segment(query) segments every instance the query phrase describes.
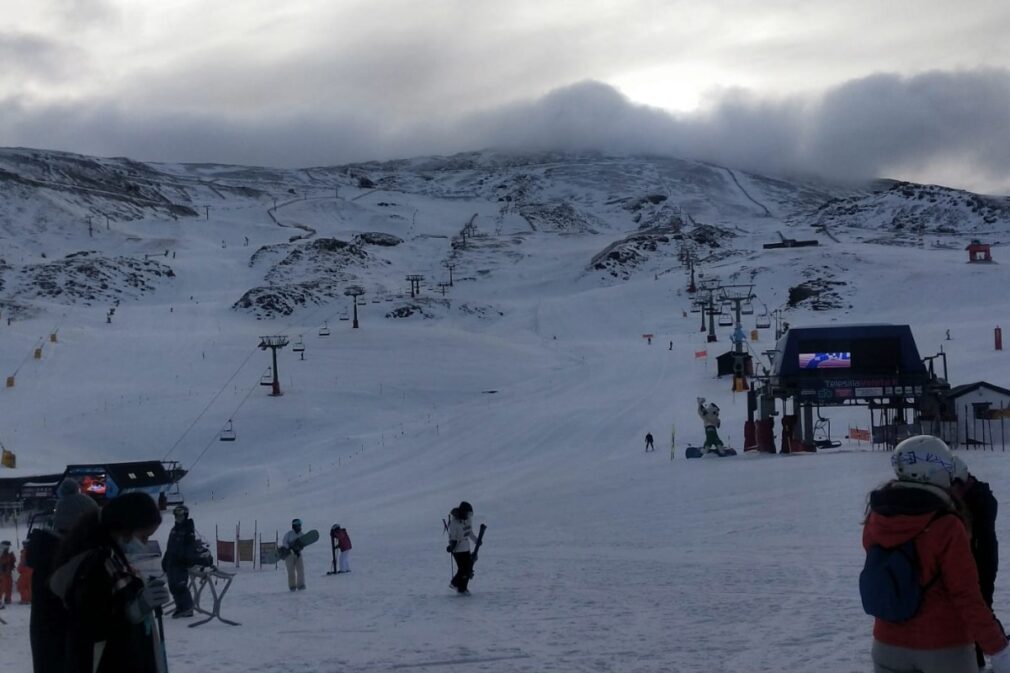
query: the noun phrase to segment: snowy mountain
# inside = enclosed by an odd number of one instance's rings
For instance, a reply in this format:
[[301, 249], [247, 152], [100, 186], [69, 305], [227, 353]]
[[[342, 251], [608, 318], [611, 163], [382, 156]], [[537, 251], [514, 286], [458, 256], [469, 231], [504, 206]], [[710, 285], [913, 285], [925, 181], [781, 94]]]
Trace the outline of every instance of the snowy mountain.
[[[223, 609], [243, 626], [168, 624], [172, 670], [317, 671], [457, 670], [462, 671], [848, 671], [868, 669], [869, 623], [859, 606], [855, 578], [861, 565], [860, 524], [867, 491], [889, 475], [888, 456], [847, 441], [837, 453], [685, 462], [681, 449], [702, 436], [695, 396], [719, 401], [726, 440], [739, 445], [747, 404], [714, 375], [713, 358], [729, 347], [727, 326], [708, 344], [691, 307], [681, 250], [693, 249], [699, 276], [755, 286], [758, 314], [781, 307], [790, 325], [860, 322], [909, 323], [923, 355], [945, 350], [954, 384], [983, 380], [1010, 385], [1005, 355], [992, 349], [992, 330], [1010, 306], [1003, 287], [1003, 245], [994, 246], [995, 265], [968, 265], [964, 246], [975, 237], [998, 245], [1010, 236], [1007, 200], [930, 186], [883, 182], [857, 187], [765, 177], [701, 162], [646, 156], [474, 153], [298, 170], [212, 165], [153, 164], [26, 149], [0, 150], [0, 378], [16, 383], [0, 390], [0, 443], [18, 454], [17, 475], [40, 474], [92, 460], [177, 459], [190, 471], [181, 485], [204, 537], [232, 539], [236, 524], [272, 539], [296, 516], [323, 532], [335, 521], [347, 526], [355, 545], [352, 575], [322, 578], [330, 560], [325, 541], [308, 549], [309, 591], [289, 595], [280, 571], [241, 569]], [[463, 498], [489, 527], [469, 600], [450, 595], [441, 519]], [[19, 672], [28, 670], [27, 611], [6, 609], [3, 652]], [[257, 346], [262, 335], [286, 335], [305, 344], [304, 361], [288, 348], [279, 352], [280, 398], [260, 384], [271, 361]], [[864, 408], [824, 410], [836, 439], [869, 422]], [[969, 464], [997, 486], [1010, 470], [1001, 453], [969, 453]], [[819, 240], [818, 247], [765, 248], [787, 238]], [[762, 359], [774, 336], [762, 329], [750, 352]], [[358, 300], [359, 330], [352, 329], [351, 286], [366, 291]], [[996, 610], [1006, 612], [1010, 585], [999, 577]], [[645, 432], [656, 436], [659, 452], [643, 453]], [[678, 459], [669, 460], [671, 429], [676, 431]], [[229, 420], [238, 440], [218, 441]], [[24, 529], [2, 528], [0, 538], [15, 539]], [[407, 276], [422, 276], [414, 293]]]

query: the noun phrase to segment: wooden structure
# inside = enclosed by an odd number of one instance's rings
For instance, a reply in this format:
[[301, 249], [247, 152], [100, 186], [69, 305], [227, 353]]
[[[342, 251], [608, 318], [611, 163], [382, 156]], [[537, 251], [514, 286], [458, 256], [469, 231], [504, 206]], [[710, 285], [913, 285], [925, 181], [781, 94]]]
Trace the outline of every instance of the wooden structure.
[[977, 239], [972, 239], [968, 246], [965, 248], [968, 252], [969, 259], [968, 260], [969, 263], [992, 263], [991, 248], [990, 244], [986, 243], [982, 243]]

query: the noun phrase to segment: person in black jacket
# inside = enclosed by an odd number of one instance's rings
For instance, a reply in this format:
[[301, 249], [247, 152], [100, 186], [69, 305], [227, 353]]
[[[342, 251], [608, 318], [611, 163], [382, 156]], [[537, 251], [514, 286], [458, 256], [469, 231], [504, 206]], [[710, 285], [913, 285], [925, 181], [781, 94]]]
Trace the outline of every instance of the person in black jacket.
[[57, 489], [58, 499], [52, 521], [52, 530], [45, 528], [35, 528], [30, 532], [26, 545], [26, 563], [32, 570], [32, 597], [29, 631], [34, 673], [63, 673], [66, 669], [65, 659], [68, 615], [60, 599], [51, 592], [48, 585], [61, 540], [80, 518], [99, 509], [94, 499], [81, 493], [77, 482], [67, 478]]
[[158, 616], [161, 607], [171, 599], [164, 581], [152, 577], [145, 581], [131, 564], [129, 556], [143, 551], [149, 538], [160, 527], [161, 517], [156, 502], [148, 494], [133, 492], [112, 498], [101, 511], [87, 514], [74, 526], [61, 545], [50, 581], [50, 588], [63, 602], [69, 614], [67, 637], [66, 673], [156, 673], [167, 669]]
[[175, 523], [170, 533], [162, 563], [168, 582], [168, 586], [175, 601], [175, 609], [172, 614], [173, 618], [193, 617], [193, 599], [189, 590], [188, 581], [189, 577], [188, 568], [197, 565], [209, 565], [200, 553], [195, 531], [194, 521], [189, 517], [189, 509], [184, 505], [178, 505], [173, 511]]
[[[972, 552], [979, 577], [981, 591], [987, 605], [991, 608], [993, 604], [995, 581], [998, 570], [998, 543], [995, 526], [998, 510], [998, 504], [988, 483], [980, 480], [970, 473], [966, 464], [959, 456], [954, 456], [954, 479], [951, 491], [961, 504], [966, 513], [970, 526]], [[984, 667], [985, 661], [981, 650], [976, 643], [976, 659], [980, 668]]]

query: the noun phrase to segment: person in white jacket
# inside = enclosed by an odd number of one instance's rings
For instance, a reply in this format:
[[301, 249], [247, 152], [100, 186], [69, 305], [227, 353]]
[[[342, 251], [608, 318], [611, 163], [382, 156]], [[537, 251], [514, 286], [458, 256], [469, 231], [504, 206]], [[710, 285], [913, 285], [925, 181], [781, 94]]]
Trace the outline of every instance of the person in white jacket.
[[287, 572], [289, 591], [305, 590], [304, 564], [301, 554], [303, 547], [299, 539], [302, 533], [302, 521], [296, 518], [292, 522], [292, 529], [285, 534], [282, 545], [291, 551], [284, 560]]
[[451, 510], [449, 526], [449, 544], [446, 550], [453, 555], [458, 570], [450, 582], [451, 587], [461, 594], [469, 594], [467, 586], [472, 575], [473, 563], [470, 542], [476, 543], [477, 539], [472, 530], [472, 519], [473, 509], [470, 503], [466, 501], [462, 501], [459, 506]]

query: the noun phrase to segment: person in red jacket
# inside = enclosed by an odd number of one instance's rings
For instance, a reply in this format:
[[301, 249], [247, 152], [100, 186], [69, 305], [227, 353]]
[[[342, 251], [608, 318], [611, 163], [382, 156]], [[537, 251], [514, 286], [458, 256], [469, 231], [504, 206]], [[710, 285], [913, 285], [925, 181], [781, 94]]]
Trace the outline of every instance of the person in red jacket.
[[10, 550], [11, 546], [10, 541], [5, 540], [0, 543], [0, 607], [12, 603], [13, 577], [13, 573], [16, 566], [16, 558]]
[[18, 567], [17, 568], [18, 573], [17, 588], [20, 598], [20, 603], [26, 605], [31, 603], [32, 590], [31, 589], [32, 570], [26, 563], [26, 556], [27, 550], [26, 546], [21, 549]]
[[949, 491], [954, 463], [947, 445], [936, 437], [921, 435], [904, 440], [896, 448], [891, 459], [897, 478], [870, 493], [863, 535], [864, 550], [876, 545], [891, 549], [914, 539], [918, 559], [920, 584], [924, 587], [921, 604], [917, 613], [905, 622], [893, 623], [876, 617], [873, 629], [872, 657], [875, 673], [978, 673], [974, 647], [976, 641], [991, 659], [993, 673], [1010, 673], [1010, 648], [1002, 628], [983, 598], [965, 524]]
[[350, 553], [352, 546], [347, 530], [338, 524], [334, 524], [330, 531], [333, 538], [333, 542], [339, 551], [339, 567], [338, 574], [349, 573], [350, 571], [349, 563]]

